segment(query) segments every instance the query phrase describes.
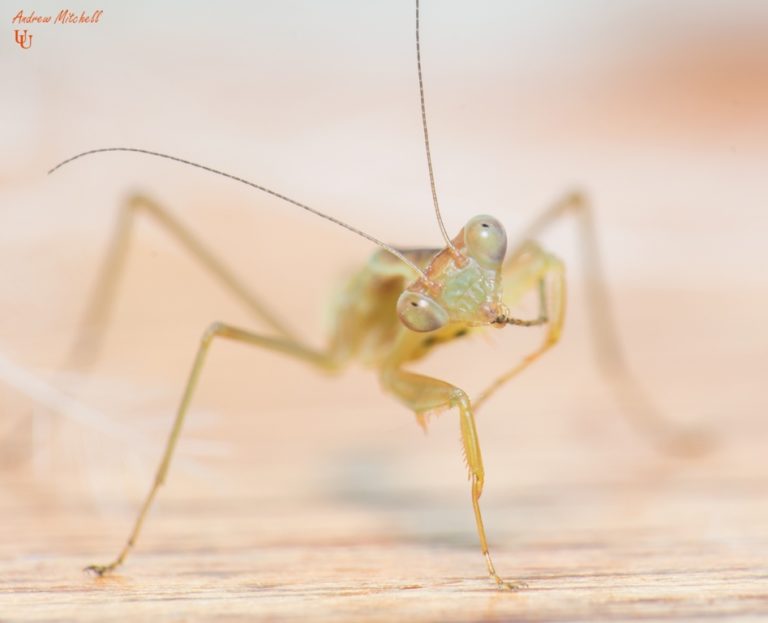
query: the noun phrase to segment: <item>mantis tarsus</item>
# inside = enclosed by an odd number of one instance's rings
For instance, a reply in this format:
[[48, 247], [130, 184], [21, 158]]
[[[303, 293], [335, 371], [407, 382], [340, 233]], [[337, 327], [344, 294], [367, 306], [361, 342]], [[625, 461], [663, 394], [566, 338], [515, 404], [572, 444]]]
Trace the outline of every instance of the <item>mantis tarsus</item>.
[[[111, 563], [86, 568], [102, 576], [122, 564], [134, 545], [157, 492], [164, 480], [210, 345], [221, 338], [243, 342], [292, 356], [319, 368], [336, 372], [355, 359], [377, 371], [383, 388], [415, 413], [420, 426], [427, 428], [427, 414], [455, 409], [459, 416], [462, 443], [471, 483], [471, 497], [481, 548], [490, 577], [502, 588], [517, 589], [526, 586], [522, 581], [503, 581], [496, 571], [490, 555], [479, 502], [484, 485], [484, 471], [474, 414], [490, 395], [556, 344], [563, 328], [566, 294], [564, 264], [534, 240], [561, 216], [572, 212], [578, 219], [587, 275], [589, 310], [600, 362], [618, 389], [635, 424], [663, 447], [691, 448], [692, 439], [674, 433], [631, 378], [620, 351], [602, 280], [591, 209], [583, 193], [570, 193], [552, 205], [509, 248], [503, 224], [490, 215], [475, 216], [451, 239], [440, 215], [431, 156], [421, 66], [419, 4], [416, 0], [416, 51], [423, 134], [435, 214], [445, 245], [442, 249], [398, 249], [317, 210], [267, 188], [223, 172], [175, 157], [138, 148], [104, 148], [81, 153], [57, 165], [50, 172], [84, 155], [113, 151], [136, 152], [173, 160], [236, 180], [333, 222], [382, 247], [349, 282], [336, 308], [335, 324], [326, 348], [320, 352], [304, 345], [269, 307], [249, 291], [183, 224], [149, 197], [133, 196], [123, 208], [112, 249], [102, 271], [86, 319], [86, 325], [106, 318], [128, 246], [128, 236], [134, 216], [143, 212], [168, 230], [272, 330], [267, 335], [215, 321], [204, 332], [156, 476], [124, 547]], [[441, 380], [408, 371], [404, 366], [427, 355], [441, 344], [488, 327], [503, 328], [544, 326], [544, 338], [535, 350], [498, 377], [474, 401], [458, 387]], [[508, 311], [531, 291], [538, 296], [539, 312], [534, 318], [516, 318]], [[90, 347], [81, 340], [74, 352], [81, 354]]]

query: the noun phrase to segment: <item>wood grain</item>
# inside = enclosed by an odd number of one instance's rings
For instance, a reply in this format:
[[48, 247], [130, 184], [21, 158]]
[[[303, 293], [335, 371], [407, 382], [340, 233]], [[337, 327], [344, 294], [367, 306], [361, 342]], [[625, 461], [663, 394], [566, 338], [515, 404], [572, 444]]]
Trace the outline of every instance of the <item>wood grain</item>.
[[[168, 485], [162, 490], [136, 551], [117, 575], [99, 580], [80, 571], [87, 563], [104, 562], [122, 543], [151, 472], [155, 446], [138, 474], [86, 453], [77, 469], [58, 456], [54, 472], [26, 462], [1, 472], [0, 621], [116, 620], [189, 621], [217, 620], [410, 621], [760, 621], [768, 619], [768, 475], [765, 458], [765, 427], [759, 394], [752, 390], [740, 404], [736, 398], [752, 377], [729, 377], [692, 411], [720, 414], [701, 421], [719, 437], [716, 449], [706, 456], [685, 460], [658, 454], [628, 428], [599, 381], [583, 386], [578, 369], [593, 374], [579, 349], [566, 348], [489, 407], [479, 421], [489, 480], [483, 500], [496, 566], [503, 575], [526, 580], [531, 587], [517, 593], [500, 593], [488, 582], [479, 552], [451, 415], [438, 419], [425, 439], [408, 414], [364, 383], [362, 373], [337, 381], [308, 377], [304, 387], [315, 407], [296, 411], [267, 399], [267, 414], [249, 411], [247, 384], [241, 385], [242, 406], [227, 401], [229, 382], [214, 371], [228, 361], [214, 357], [210, 392], [203, 392], [200, 409], [221, 405], [211, 421], [193, 419]], [[223, 458], [195, 456], [194, 444], [209, 436], [230, 443]], [[656, 395], [681, 405], [685, 378], [677, 377]], [[129, 445], [102, 440], [112, 454], [131, 454]], [[149, 419], [161, 439], [167, 416]], [[4, 403], [18, 410], [25, 399], [6, 395]], [[676, 302], [684, 309], [698, 303], [682, 295]], [[92, 483], [102, 468], [106, 483]], [[550, 391], [552, 378], [559, 379], [557, 392]], [[371, 391], [360, 403], [354, 393]], [[95, 401], [95, 390], [81, 392]], [[171, 391], [162, 402], [174, 403]], [[522, 417], [505, 417], [507, 409]]]
[[[120, 144], [160, 149], [265, 183], [398, 246], [431, 245], [440, 241], [432, 216], [418, 121], [410, 3], [238, 3], [232, 15], [213, 3], [168, 3], [161, 13], [148, 3], [111, 3], [97, 29], [36, 29], [34, 49], [0, 54], [0, 69], [9, 89], [0, 125], [0, 354], [98, 414], [91, 422], [67, 418], [0, 375], [0, 621], [670, 621], [768, 621], [768, 426], [765, 165], [767, 92], [764, 8], [757, 3], [712, 3], [692, 14], [688, 3], [573, 3], [570, 14], [545, 3], [491, 3], [476, 13], [460, 3], [436, 3], [425, 23], [428, 95], [441, 203], [451, 235], [475, 212], [494, 213], [514, 234], [575, 181], [592, 193], [614, 309], [633, 371], [673, 421], [710, 430], [718, 444], [710, 455], [685, 461], [659, 454], [629, 426], [593, 363], [579, 277], [580, 259], [566, 224], [544, 241], [569, 267], [569, 310], [562, 344], [489, 402], [477, 419], [488, 480], [482, 500], [495, 565], [503, 576], [527, 580], [530, 588], [510, 595], [493, 590], [478, 548], [455, 417], [446, 413], [423, 436], [409, 413], [379, 391], [374, 375], [355, 369], [332, 381], [297, 364], [232, 344], [213, 348], [170, 474], [134, 553], [117, 575], [99, 580], [81, 572], [84, 565], [108, 561], [123, 541], [151, 478], [200, 334], [215, 319], [261, 329], [234, 300], [152, 222], [139, 222], [107, 341], [98, 361], [87, 373], [64, 365], [124, 196], [137, 189], [148, 193], [179, 217], [314, 345], [322, 344], [322, 312], [340, 274], [361, 265], [372, 251], [367, 242], [266, 198], [173, 164], [118, 157], [84, 161], [45, 179], [45, 170], [81, 149]], [[422, 366], [473, 394], [534, 345], [537, 332], [503, 331], [486, 340], [449, 346]], [[35, 11], [56, 14], [62, 7], [43, 0]]]
[[[525, 621], [594, 620], [764, 620], [768, 615], [765, 495], [757, 487], [724, 481], [714, 484], [673, 483], [637, 485], [631, 493], [594, 485], [578, 493], [583, 503], [590, 499], [605, 509], [627, 494], [654, 504], [658, 510], [638, 509], [644, 520], [608, 513], [599, 524], [589, 527], [542, 519], [543, 527], [494, 539], [497, 567], [527, 580], [531, 588], [515, 594], [499, 593], [486, 580], [469, 521], [460, 536], [442, 534], [438, 521], [430, 538], [398, 527], [400, 515], [425, 513], [422, 503], [401, 505], [396, 511], [383, 505], [326, 505], [308, 500], [298, 505], [243, 499], [217, 508], [200, 499], [159, 505], [138, 552], [116, 576], [100, 579], [87, 576], [79, 569], [114, 550], [127, 517], [109, 522], [94, 519], [85, 506], [20, 509], [3, 504], [4, 528], [0, 609], [3, 621], [102, 620], [334, 620], [345, 621], [520, 620]], [[493, 506], [494, 526], [521, 523], [513, 516], [542, 512], [568, 517], [568, 504], [549, 491], [539, 501], [521, 498]], [[282, 526], [281, 536], [258, 538], [260, 525]], [[376, 530], [367, 514], [378, 515], [382, 525]], [[721, 504], [713, 518], [714, 495]]]

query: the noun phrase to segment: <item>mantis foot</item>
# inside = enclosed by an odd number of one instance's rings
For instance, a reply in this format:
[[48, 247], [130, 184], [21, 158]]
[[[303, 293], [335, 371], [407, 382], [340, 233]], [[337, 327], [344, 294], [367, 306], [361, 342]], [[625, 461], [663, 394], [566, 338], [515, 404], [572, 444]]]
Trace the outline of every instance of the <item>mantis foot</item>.
[[491, 579], [495, 581], [499, 589], [503, 590], [516, 591], [528, 588], [528, 584], [526, 582], [514, 580], [512, 581], [506, 581], [501, 578], [495, 573], [490, 574]]
[[99, 577], [103, 577], [105, 574], [109, 574], [111, 572], [117, 567], [119, 563], [113, 563], [105, 565], [90, 565], [84, 568], [83, 571], [94, 574]]

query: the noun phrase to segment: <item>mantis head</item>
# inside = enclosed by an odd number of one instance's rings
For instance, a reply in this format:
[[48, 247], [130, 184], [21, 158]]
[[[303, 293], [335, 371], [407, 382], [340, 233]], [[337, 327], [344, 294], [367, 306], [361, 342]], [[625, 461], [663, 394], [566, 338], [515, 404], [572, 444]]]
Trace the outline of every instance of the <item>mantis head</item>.
[[501, 272], [507, 245], [507, 238], [504, 226], [495, 218], [488, 215], [479, 215], [472, 218], [446, 248], [435, 255], [425, 270], [427, 280], [421, 278], [409, 285], [399, 298], [397, 306], [398, 315], [402, 323], [413, 331], [428, 332], [437, 330], [450, 323], [460, 322], [471, 326], [490, 325], [504, 326], [508, 312], [502, 301]]

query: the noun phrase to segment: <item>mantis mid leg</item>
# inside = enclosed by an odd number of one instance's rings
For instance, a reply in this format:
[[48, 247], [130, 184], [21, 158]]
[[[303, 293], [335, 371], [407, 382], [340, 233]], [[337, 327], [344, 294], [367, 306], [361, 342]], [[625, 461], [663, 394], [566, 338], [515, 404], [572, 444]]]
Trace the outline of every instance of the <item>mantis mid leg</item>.
[[152, 485], [142, 505], [126, 543], [118, 555], [111, 563], [104, 565], [91, 565], [85, 569], [101, 575], [111, 571], [122, 564], [138, 538], [143, 522], [160, 486], [164, 483], [169, 467], [192, 397], [200, 376], [208, 350], [215, 338], [224, 338], [259, 346], [295, 357], [329, 371], [335, 370], [340, 366], [332, 352], [326, 353], [317, 352], [289, 338], [259, 335], [233, 326], [216, 322], [211, 325], [204, 333], [198, 350], [161, 460]]
[[523, 232], [517, 250], [512, 252], [505, 270], [513, 265], [519, 252], [531, 244], [530, 240], [534, 239], [554, 223], [569, 214], [576, 215], [585, 275], [588, 313], [598, 366], [610, 382], [622, 406], [622, 411], [637, 430], [644, 434], [661, 450], [677, 454], [697, 454], [707, 450], [712, 442], [707, 436], [696, 431], [683, 430], [671, 423], [638, 382], [630, 370], [620, 345], [615, 319], [612, 312], [598, 246], [593, 213], [590, 202], [583, 193], [574, 192], [565, 196], [547, 209]]
[[257, 317], [261, 319], [279, 335], [295, 339], [294, 335], [273, 312], [240, 281], [238, 277], [227, 267], [186, 227], [155, 201], [141, 194], [134, 194], [127, 199], [121, 208], [107, 256], [103, 264], [84, 316], [78, 335], [69, 356], [69, 363], [84, 364], [94, 357], [100, 344], [101, 332], [89, 330], [93, 327], [102, 327], [107, 323], [130, 246], [131, 236], [135, 219], [141, 213], [151, 217], [164, 228]]
[[472, 503], [482, 552], [485, 558], [489, 575], [500, 587], [514, 590], [526, 587], [525, 583], [517, 581], [510, 582], [502, 580], [496, 571], [490, 555], [479, 502], [484, 483], [484, 468], [471, 403], [464, 391], [446, 382], [433, 378], [397, 369], [389, 369], [382, 374], [382, 382], [385, 389], [392, 392], [408, 407], [418, 414], [445, 409], [458, 408], [463, 449], [472, 485]]

